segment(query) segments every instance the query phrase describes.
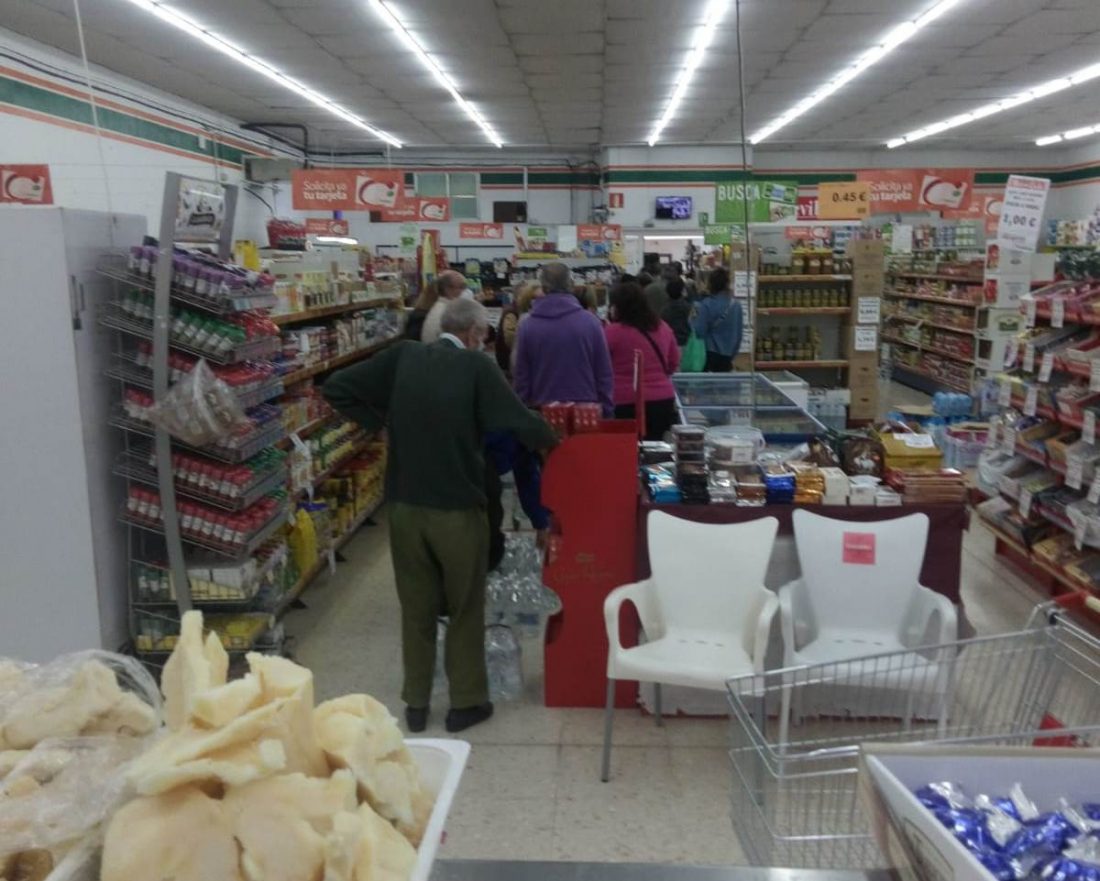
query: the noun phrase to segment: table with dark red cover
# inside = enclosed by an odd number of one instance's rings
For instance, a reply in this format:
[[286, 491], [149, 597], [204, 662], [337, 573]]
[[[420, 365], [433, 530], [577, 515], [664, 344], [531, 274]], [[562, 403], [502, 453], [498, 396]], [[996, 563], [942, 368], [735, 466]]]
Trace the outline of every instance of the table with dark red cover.
[[649, 512], [657, 510], [692, 521], [703, 523], [737, 523], [768, 516], [776, 517], [779, 522], [779, 534], [792, 533], [792, 512], [800, 506], [820, 515], [853, 522], [880, 521], [922, 512], [929, 517], [929, 533], [920, 581], [923, 585], [944, 595], [956, 604], [960, 604], [960, 587], [963, 533], [968, 524], [968, 510], [963, 502], [877, 507], [872, 506], [768, 505], [759, 507], [727, 505], [656, 504], [642, 497], [639, 504], [636, 546], [636, 574], [639, 581], [650, 576], [648, 555], [646, 521]]

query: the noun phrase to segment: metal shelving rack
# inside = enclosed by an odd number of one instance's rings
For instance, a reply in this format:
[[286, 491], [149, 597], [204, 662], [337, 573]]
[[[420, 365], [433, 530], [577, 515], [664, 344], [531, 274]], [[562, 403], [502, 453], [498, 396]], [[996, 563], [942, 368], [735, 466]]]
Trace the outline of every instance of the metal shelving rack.
[[[167, 432], [120, 410], [108, 420], [123, 432], [124, 450], [112, 470], [131, 486], [148, 487], [160, 497], [157, 514], [124, 510], [119, 513], [128, 528], [130, 622], [137, 652], [146, 663], [161, 664], [173, 640], [173, 623], [194, 606], [243, 614], [245, 636], [222, 634], [230, 652], [251, 649], [275, 617], [255, 605], [261, 584], [271, 578], [281, 554], [263, 550], [286, 522], [286, 502], [278, 499], [268, 520], [253, 525], [249, 534], [205, 534], [184, 526], [181, 506], [200, 506], [217, 516], [238, 517], [272, 493], [285, 494], [287, 471], [281, 458], [270, 464], [230, 495], [176, 475], [172, 453], [198, 457], [199, 461], [229, 465], [245, 463], [286, 436], [281, 420], [258, 424], [253, 432], [234, 436], [210, 447], [194, 448], [172, 439]], [[180, 306], [223, 318], [241, 312], [266, 309], [275, 304], [274, 295], [231, 294], [216, 298], [181, 289], [173, 280], [173, 254], [176, 246], [203, 243], [225, 261], [230, 257], [237, 187], [167, 173], [158, 242], [158, 257], [153, 280], [130, 273], [125, 255], [112, 254], [99, 266], [99, 273], [115, 281], [116, 298], [100, 315], [100, 323], [116, 330], [116, 357], [105, 373], [119, 381], [119, 387], [151, 390], [154, 400], [162, 400], [171, 383], [170, 351], [185, 352], [218, 364], [240, 363], [274, 353], [281, 346], [277, 336], [248, 341], [223, 352], [211, 352], [172, 340], [173, 307]], [[188, 563], [207, 568], [243, 564], [259, 553], [254, 579], [232, 597], [211, 582], [193, 593]], [[184, 202], [204, 193], [213, 194], [215, 219], [220, 205], [221, 224], [212, 223], [210, 236], [197, 238], [183, 234]], [[272, 373], [272, 378], [237, 394], [243, 407], [253, 408], [283, 393], [283, 381]], [[152, 315], [145, 321], [122, 307], [135, 290], [152, 297]], [[140, 339], [152, 344], [148, 366], [138, 364], [135, 356]], [[143, 625], [154, 619], [163, 622], [163, 634], [152, 640]], [[150, 588], [149, 572], [159, 572], [156, 590]]]

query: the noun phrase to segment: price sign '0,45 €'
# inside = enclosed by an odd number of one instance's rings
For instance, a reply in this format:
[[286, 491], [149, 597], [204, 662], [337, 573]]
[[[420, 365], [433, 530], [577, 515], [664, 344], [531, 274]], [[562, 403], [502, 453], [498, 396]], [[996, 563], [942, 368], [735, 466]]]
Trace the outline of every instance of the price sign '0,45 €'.
[[823, 183], [819, 185], [818, 204], [818, 219], [862, 219], [870, 216], [870, 184], [866, 182], [844, 182], [840, 183]]

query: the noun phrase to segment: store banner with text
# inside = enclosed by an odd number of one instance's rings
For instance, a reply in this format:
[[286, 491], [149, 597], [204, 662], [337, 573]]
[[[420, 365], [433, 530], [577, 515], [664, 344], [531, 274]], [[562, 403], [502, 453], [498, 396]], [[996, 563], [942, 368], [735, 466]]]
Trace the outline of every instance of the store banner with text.
[[460, 223], [459, 228], [459, 237], [462, 239], [489, 239], [502, 240], [504, 235], [504, 228], [503, 224], [491, 223]]
[[306, 218], [305, 225], [307, 234], [311, 235], [345, 237], [349, 235], [349, 224], [347, 220], [342, 220], [319, 218]]
[[945, 210], [941, 213], [944, 219], [959, 220], [970, 220], [982, 223], [987, 236], [991, 238], [996, 236], [1001, 212], [1003, 205], [1003, 192], [995, 195], [975, 193], [968, 208], [964, 210]]
[[836, 220], [862, 220], [870, 215], [870, 185], [865, 180], [855, 182], [826, 182], [819, 185], [817, 212], [819, 219]]
[[720, 223], [718, 224], [708, 224], [703, 227], [704, 245], [726, 245], [735, 242], [743, 242], [745, 239], [744, 224]]
[[779, 222], [794, 219], [797, 213], [798, 184], [790, 181], [748, 181], [748, 182], [717, 183], [715, 191], [715, 222], [721, 223], [770, 222]]
[[377, 212], [383, 222], [398, 222], [417, 221], [440, 222], [450, 220], [449, 199], [418, 197], [408, 191], [405, 185], [405, 172], [393, 169], [354, 168], [350, 169], [305, 169], [292, 171], [292, 205], [295, 210], [336, 210]]
[[818, 219], [818, 196], [803, 196], [799, 195], [797, 199], [797, 205], [796, 218], [799, 220], [814, 220]]
[[621, 225], [613, 224], [581, 224], [577, 226], [577, 236], [578, 240], [587, 240], [610, 241], [621, 240], [622, 236], [622, 229]]
[[970, 206], [974, 188], [974, 170], [958, 168], [950, 169], [918, 168], [914, 169], [877, 169], [858, 171], [856, 180], [869, 184], [871, 213], [897, 213], [950, 210], [964, 210]]
[[53, 198], [49, 167], [45, 164], [0, 164], [0, 203], [9, 203], [47, 205], [53, 204]]
[[1018, 249], [1032, 252], [1036, 249], [1041, 228], [1041, 222], [1050, 186], [1050, 179], [1014, 175], [1010, 175], [1006, 185], [1002, 209], [999, 220], [997, 239], [1009, 242]]

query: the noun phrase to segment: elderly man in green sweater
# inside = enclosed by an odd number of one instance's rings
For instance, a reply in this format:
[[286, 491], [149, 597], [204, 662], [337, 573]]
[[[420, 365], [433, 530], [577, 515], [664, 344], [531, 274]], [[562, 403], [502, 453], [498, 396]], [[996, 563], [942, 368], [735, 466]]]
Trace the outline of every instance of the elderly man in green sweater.
[[493, 360], [481, 352], [488, 325], [486, 309], [477, 302], [460, 298], [448, 304], [443, 314], [440, 340], [430, 344], [403, 341], [366, 361], [335, 373], [324, 385], [323, 394], [337, 411], [370, 430], [389, 429], [389, 460], [386, 483], [392, 557], [401, 609], [406, 721], [410, 732], [426, 728], [435, 662], [437, 618], [442, 614], [450, 617], [444, 654], [452, 704], [446, 718], [447, 731], [458, 732], [491, 717], [484, 644], [485, 584], [488, 554], [483, 437], [489, 431], [512, 431], [526, 448], [546, 450], [558, 443], [555, 432], [516, 397]]

